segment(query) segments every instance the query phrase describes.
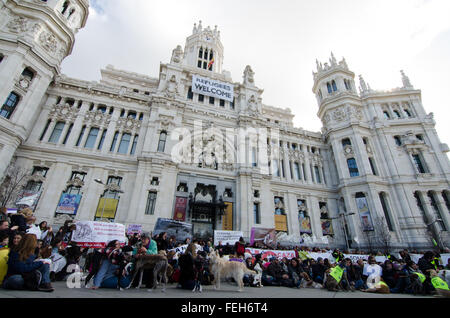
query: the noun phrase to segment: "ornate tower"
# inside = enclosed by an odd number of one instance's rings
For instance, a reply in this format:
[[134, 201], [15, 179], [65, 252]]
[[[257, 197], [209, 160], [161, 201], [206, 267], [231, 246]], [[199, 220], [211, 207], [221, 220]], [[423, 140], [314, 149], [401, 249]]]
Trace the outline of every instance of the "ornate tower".
[[222, 69], [224, 53], [224, 49], [220, 39], [220, 31], [218, 31], [216, 25], [213, 31], [210, 27], [203, 28], [201, 20], [198, 25], [194, 24], [192, 35], [187, 38], [184, 53], [184, 64], [193, 67], [207, 71], [218, 73], [222, 73]]
[[89, 0], [49, 0], [45, 1], [31, 0], [5, 0], [0, 3], [0, 84], [0, 128], [2, 132], [0, 139], [0, 178], [2, 177], [16, 149], [28, 136], [41, 108], [41, 103], [49, 85], [60, 72], [61, 61], [72, 52], [75, 40], [75, 35], [79, 29], [85, 26], [89, 11]]

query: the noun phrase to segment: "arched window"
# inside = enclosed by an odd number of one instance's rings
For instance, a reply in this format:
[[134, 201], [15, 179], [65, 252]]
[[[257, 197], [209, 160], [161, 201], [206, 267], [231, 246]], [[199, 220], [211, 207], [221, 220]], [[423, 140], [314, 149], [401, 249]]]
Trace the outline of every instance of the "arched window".
[[337, 86], [335, 81], [333, 79], [332, 83], [333, 91], [337, 91]]
[[347, 146], [351, 146], [352, 144], [350, 139], [348, 138], [346, 138], [342, 140], [342, 143], [343, 147]]
[[401, 116], [399, 112], [400, 111], [394, 110], [394, 114], [395, 114], [397, 118], [401, 118]]
[[69, 5], [69, 1], [65, 1], [63, 5], [62, 11], [60, 12], [64, 15], [65, 14], [67, 10]]
[[13, 92], [11, 92], [2, 107], [0, 111], [0, 116], [5, 117], [3, 118], [9, 119], [13, 113], [20, 99], [19, 95]]
[[124, 154], [128, 154], [127, 153], [131, 139], [131, 134], [127, 133], [126, 133], [122, 135], [122, 137], [121, 141], [119, 145], [118, 153]]
[[390, 116], [388, 112], [386, 111], [383, 112], [385, 119], [390, 119]]
[[408, 109], [404, 109], [404, 111], [407, 115], [410, 119], [412, 116], [409, 110]]
[[391, 218], [390, 215], [390, 211], [387, 199], [386, 193], [382, 192], [380, 193], [379, 194], [379, 198], [383, 209], [384, 215], [390, 232], [394, 230], [392, 224]]
[[167, 132], [163, 131], [162, 131], [159, 138], [158, 147], [157, 151], [159, 152], [163, 152], [165, 151], [165, 147], [167, 138]]
[[28, 67], [24, 69], [21, 75], [29, 81], [31, 82], [33, 79], [35, 75], [35, 72], [34, 72], [29, 68]]
[[351, 177], [357, 177], [359, 176], [359, 172], [356, 161], [354, 158], [351, 158], [347, 160], [348, 167], [349, 171]]
[[332, 88], [330, 83], [328, 81], [327, 83], [327, 89], [329, 94], [333, 93], [332, 92]]

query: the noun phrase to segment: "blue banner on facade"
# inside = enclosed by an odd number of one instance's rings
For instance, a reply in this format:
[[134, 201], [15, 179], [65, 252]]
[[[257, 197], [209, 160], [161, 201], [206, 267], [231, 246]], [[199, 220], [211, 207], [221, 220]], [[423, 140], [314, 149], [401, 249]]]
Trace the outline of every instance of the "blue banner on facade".
[[79, 194], [71, 194], [63, 193], [60, 200], [56, 210], [56, 213], [75, 215], [76, 215], [82, 196]]

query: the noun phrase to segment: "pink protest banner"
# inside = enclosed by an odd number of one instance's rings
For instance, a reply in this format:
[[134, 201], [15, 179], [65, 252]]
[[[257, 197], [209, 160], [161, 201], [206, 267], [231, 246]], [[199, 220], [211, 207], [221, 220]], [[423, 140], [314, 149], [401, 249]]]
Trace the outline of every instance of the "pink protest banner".
[[255, 255], [261, 254], [262, 259], [267, 258], [278, 257], [276, 258], [281, 259], [285, 257], [289, 259], [295, 258], [296, 254], [295, 255], [295, 251], [291, 250], [292, 251], [278, 250], [267, 250], [250, 248], [246, 248], [246, 252], [250, 253], [253, 256], [257, 256]]

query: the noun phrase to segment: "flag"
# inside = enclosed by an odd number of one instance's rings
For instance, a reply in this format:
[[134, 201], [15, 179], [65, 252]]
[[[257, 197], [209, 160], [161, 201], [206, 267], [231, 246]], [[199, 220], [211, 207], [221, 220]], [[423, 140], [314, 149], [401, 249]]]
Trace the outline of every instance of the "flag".
[[38, 199], [40, 194], [39, 192], [29, 196], [26, 196], [22, 198], [18, 201], [17, 200], [16, 205], [24, 205], [30, 207], [34, 205]]
[[214, 56], [211, 61], [210, 61], [208, 65], [208, 69], [213, 65], [215, 61]]

